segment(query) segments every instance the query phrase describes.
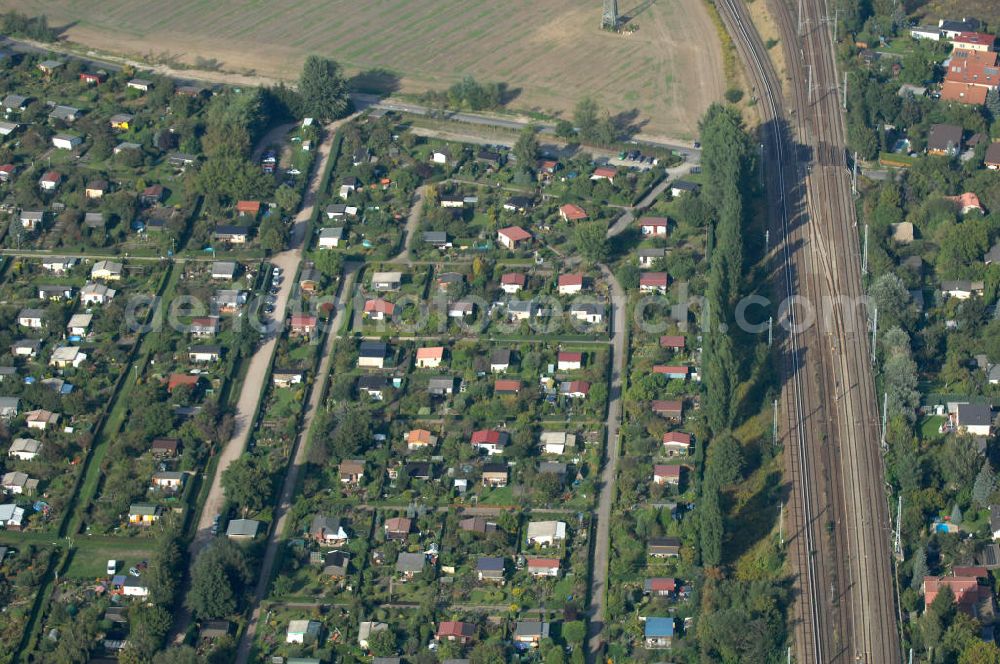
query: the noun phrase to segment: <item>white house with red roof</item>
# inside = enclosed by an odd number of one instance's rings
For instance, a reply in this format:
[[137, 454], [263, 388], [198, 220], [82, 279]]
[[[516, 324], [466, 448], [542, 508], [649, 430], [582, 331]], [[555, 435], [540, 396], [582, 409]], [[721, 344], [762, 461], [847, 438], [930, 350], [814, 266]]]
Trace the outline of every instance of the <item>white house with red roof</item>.
[[576, 352], [560, 351], [557, 356], [557, 366], [558, 370], [563, 371], [577, 370], [582, 368], [583, 356], [583, 352]]
[[559, 214], [564, 221], [579, 221], [588, 218], [588, 215], [584, 209], [578, 205], [571, 203], [563, 204], [559, 209]]
[[515, 294], [525, 287], [526, 283], [526, 276], [522, 273], [514, 273], [513, 272], [503, 274], [501, 278], [501, 289], [508, 294]]
[[364, 305], [363, 316], [372, 320], [381, 321], [391, 317], [394, 313], [395, 305], [392, 303], [380, 298], [366, 300]]
[[663, 445], [664, 453], [669, 456], [684, 456], [690, 454], [691, 442], [691, 435], [687, 433], [674, 431], [663, 434]]
[[480, 451], [484, 451], [490, 455], [502, 453], [509, 441], [509, 433], [493, 429], [486, 429], [473, 432], [470, 442], [473, 447]]
[[665, 272], [643, 272], [640, 276], [640, 292], [649, 293], [653, 292], [666, 293], [669, 283], [669, 275]]
[[642, 235], [647, 236], [655, 236], [666, 237], [668, 234], [668, 229], [669, 219], [665, 217], [645, 216], [638, 219], [638, 224]]
[[653, 481], [655, 485], [663, 485], [667, 484], [676, 486], [679, 485], [681, 476], [681, 466], [677, 465], [659, 464], [654, 466]]
[[607, 180], [612, 183], [617, 173], [617, 169], [607, 166], [598, 166], [594, 171], [590, 178], [592, 180]]
[[509, 250], [513, 250], [517, 248], [519, 244], [532, 240], [532, 235], [524, 229], [518, 226], [512, 226], [501, 229], [497, 232], [497, 239], [499, 243]]
[[557, 290], [560, 295], [570, 295], [580, 293], [584, 287], [584, 275], [581, 273], [559, 275]]

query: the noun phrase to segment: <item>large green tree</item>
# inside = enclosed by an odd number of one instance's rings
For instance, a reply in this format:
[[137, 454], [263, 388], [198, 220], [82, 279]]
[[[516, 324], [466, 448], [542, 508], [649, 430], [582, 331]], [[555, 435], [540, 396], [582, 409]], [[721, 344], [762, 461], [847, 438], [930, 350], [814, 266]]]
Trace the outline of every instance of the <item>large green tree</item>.
[[221, 540], [212, 544], [201, 552], [195, 561], [191, 571], [191, 585], [186, 601], [187, 607], [200, 619], [215, 619], [231, 615], [237, 611], [253, 577], [244, 553], [238, 546], [229, 541]]
[[351, 105], [347, 84], [339, 64], [330, 59], [312, 55], [305, 60], [300, 77], [298, 90], [301, 98], [302, 112], [307, 116], [314, 117], [321, 121], [328, 121], [342, 117], [349, 112]]

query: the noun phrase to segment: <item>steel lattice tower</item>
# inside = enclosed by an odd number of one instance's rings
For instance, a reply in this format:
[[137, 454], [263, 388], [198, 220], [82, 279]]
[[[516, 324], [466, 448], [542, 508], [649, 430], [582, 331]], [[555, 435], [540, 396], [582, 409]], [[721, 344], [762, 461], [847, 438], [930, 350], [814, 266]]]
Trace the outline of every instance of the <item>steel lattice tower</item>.
[[610, 29], [614, 29], [617, 27], [618, 17], [618, 5], [617, 0], [604, 0], [603, 5], [602, 28]]

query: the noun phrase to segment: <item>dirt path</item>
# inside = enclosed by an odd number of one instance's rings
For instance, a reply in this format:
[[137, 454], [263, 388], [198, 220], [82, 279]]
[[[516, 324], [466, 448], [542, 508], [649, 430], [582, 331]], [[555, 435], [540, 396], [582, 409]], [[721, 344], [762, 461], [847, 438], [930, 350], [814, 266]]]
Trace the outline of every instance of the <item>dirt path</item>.
[[416, 234], [419, 228], [424, 200], [424, 196], [427, 189], [427, 185], [416, 188], [402, 239], [402, 249], [400, 253], [388, 262], [393, 264], [408, 263], [411, 259], [411, 248], [415, 240]]
[[358, 271], [364, 266], [360, 263], [346, 263], [336, 308], [336, 314], [327, 334], [318, 373], [310, 392], [310, 398], [292, 452], [293, 459], [285, 476], [278, 505], [275, 511], [275, 522], [271, 529], [252, 602], [253, 608], [250, 619], [238, 645], [236, 664], [246, 664], [261, 615], [260, 605], [269, 587], [279, 543], [288, 527], [288, 515], [307, 455], [308, 447], [308, 437], [315, 415], [321, 408], [330, 371], [333, 345], [345, 320], [348, 299], [352, 296], [354, 283]]

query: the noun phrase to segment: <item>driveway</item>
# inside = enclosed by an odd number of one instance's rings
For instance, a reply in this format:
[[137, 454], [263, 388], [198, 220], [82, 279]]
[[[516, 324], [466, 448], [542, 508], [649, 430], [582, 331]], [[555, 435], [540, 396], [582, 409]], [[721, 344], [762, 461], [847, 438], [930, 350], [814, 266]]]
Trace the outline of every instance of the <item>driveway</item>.
[[408, 263], [411, 259], [411, 247], [419, 227], [422, 212], [424, 196], [428, 186], [424, 185], [417, 188], [414, 195], [401, 243], [403, 248], [399, 254], [388, 262], [393, 263]]
[[620, 451], [619, 432], [622, 415], [622, 379], [624, 368], [626, 341], [626, 304], [625, 293], [606, 265], [600, 265], [603, 275], [611, 286], [611, 296], [613, 358], [606, 426], [607, 434], [606, 457], [601, 476], [601, 488], [597, 510], [597, 523], [594, 534], [594, 547], [590, 613], [588, 628], [588, 661], [595, 662], [602, 649], [610, 548], [610, 522], [612, 505], [615, 493], [614, 488]]

